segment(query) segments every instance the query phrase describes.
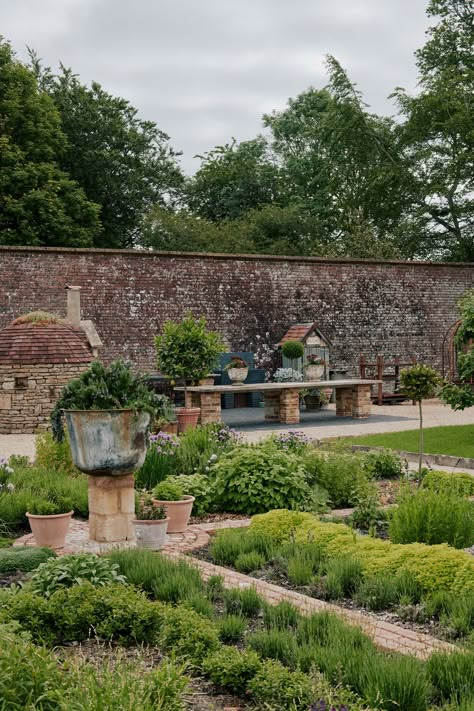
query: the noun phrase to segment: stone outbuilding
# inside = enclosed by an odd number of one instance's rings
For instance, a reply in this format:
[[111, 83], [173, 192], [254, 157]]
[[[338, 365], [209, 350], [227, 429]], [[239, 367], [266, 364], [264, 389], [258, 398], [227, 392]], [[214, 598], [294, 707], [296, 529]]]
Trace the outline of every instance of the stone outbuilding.
[[89, 368], [102, 344], [91, 321], [81, 321], [79, 287], [68, 287], [68, 318], [64, 319], [44, 312], [35, 312], [19, 317], [0, 332], [0, 434], [36, 433], [45, 431], [49, 426], [49, 415], [64, 385]]

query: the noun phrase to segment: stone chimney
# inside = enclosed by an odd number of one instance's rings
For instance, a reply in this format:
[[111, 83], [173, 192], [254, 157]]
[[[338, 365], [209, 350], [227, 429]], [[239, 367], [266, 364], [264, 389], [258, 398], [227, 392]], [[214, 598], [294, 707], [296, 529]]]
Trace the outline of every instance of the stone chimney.
[[67, 294], [67, 320], [75, 326], [80, 328], [81, 324], [81, 315], [80, 294], [81, 286], [66, 286]]

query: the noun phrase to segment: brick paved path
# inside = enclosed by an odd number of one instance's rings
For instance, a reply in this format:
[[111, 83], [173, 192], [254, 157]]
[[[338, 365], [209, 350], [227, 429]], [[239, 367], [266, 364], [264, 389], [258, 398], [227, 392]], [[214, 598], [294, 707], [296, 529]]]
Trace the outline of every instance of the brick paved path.
[[[293, 604], [306, 614], [325, 611], [337, 614], [350, 624], [357, 625], [382, 649], [389, 651], [395, 651], [420, 658], [425, 660], [433, 651], [454, 650], [454, 646], [423, 633], [416, 632], [369, 616], [363, 613], [346, 609], [278, 586], [196, 558], [190, 558], [188, 554], [197, 548], [205, 546], [209, 541], [211, 532], [219, 529], [245, 527], [249, 525], [250, 519], [221, 521], [213, 523], [192, 525], [183, 533], [168, 535], [166, 544], [160, 551], [172, 559], [184, 559], [194, 564], [200, 571], [204, 580], [213, 575], [222, 575], [226, 588], [254, 586], [259, 594], [272, 604], [285, 600]], [[88, 527], [87, 522], [72, 520], [65, 547], [60, 554], [82, 551], [88, 539]], [[14, 545], [34, 545], [34, 539], [31, 533], [16, 540]]]

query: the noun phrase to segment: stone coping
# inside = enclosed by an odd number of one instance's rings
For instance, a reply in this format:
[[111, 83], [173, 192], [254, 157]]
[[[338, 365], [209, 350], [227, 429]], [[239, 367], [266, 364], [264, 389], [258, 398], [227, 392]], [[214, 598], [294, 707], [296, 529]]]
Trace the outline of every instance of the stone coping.
[[[209, 544], [211, 532], [224, 529], [248, 527], [251, 519], [232, 519], [217, 522], [189, 525], [185, 532], [167, 535], [167, 540], [160, 552], [170, 558], [184, 560], [198, 568], [202, 576], [206, 580], [213, 575], [221, 575], [226, 588], [238, 587], [243, 588], [254, 587], [261, 596], [271, 604], [287, 601], [298, 607], [303, 614], [311, 614], [317, 612], [328, 612], [339, 615], [349, 624], [359, 626], [373, 641], [380, 649], [390, 652], [396, 652], [426, 660], [435, 651], [456, 651], [457, 647], [424, 633], [418, 632], [381, 620], [359, 611], [351, 610], [286, 589], [274, 584], [192, 557], [192, 551]], [[66, 540], [66, 546], [57, 553], [60, 555], [78, 552], [92, 552], [88, 546], [88, 522], [73, 519]], [[28, 534], [15, 541], [14, 545], [35, 545], [33, 534]], [[339, 513], [334, 510], [333, 515]]]
[[[451, 456], [453, 455], [433, 454], [423, 454], [423, 461], [430, 465], [450, 467], [458, 469], [469, 469], [474, 470], [474, 458]], [[399, 456], [410, 461], [418, 461], [419, 453], [402, 450], [394, 450]], [[387, 448], [382, 447], [365, 445], [354, 445], [351, 446], [353, 451], [383, 451]]]
[[[211, 385], [193, 386], [185, 387], [187, 392], [207, 393], [238, 392], [242, 392], [275, 391], [287, 389], [293, 389], [301, 390], [311, 388], [349, 388], [355, 386], [372, 385], [382, 383], [382, 380], [354, 379], [345, 379], [346, 380], [311, 381], [272, 383], [259, 383], [243, 385]], [[179, 386], [174, 389], [178, 391], [185, 391], [184, 387]]]

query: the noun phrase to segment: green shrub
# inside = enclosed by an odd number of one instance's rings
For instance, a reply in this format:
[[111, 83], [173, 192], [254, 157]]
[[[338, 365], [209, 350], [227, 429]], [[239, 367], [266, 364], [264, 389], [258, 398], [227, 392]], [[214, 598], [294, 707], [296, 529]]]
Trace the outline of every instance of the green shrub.
[[305, 480], [305, 472], [302, 463], [296, 456], [277, 449], [273, 446], [245, 445], [225, 453], [214, 466], [216, 503], [224, 510], [240, 513], [255, 514], [284, 506], [295, 509], [304, 505], [310, 493]]
[[296, 667], [297, 649], [297, 642], [295, 636], [291, 631], [284, 629], [271, 628], [266, 630], [256, 632], [248, 636], [247, 641], [248, 646], [259, 654], [261, 658], [277, 660], [290, 667]]
[[173, 480], [167, 479], [157, 484], [153, 490], [153, 495], [157, 500], [164, 501], [178, 501], [182, 500], [185, 493], [183, 486], [175, 479]]
[[263, 608], [263, 621], [265, 626], [269, 629], [275, 629], [282, 630], [295, 628], [298, 626], [301, 616], [301, 614], [295, 606], [286, 601], [282, 601], [275, 605], [265, 604]]
[[203, 516], [214, 510], [214, 496], [212, 482], [208, 476], [198, 473], [190, 475], [182, 475], [174, 477], [170, 477], [167, 481], [179, 484], [182, 488], [185, 494], [195, 497], [193, 505], [193, 516]]
[[453, 596], [449, 611], [449, 625], [458, 635], [468, 635], [474, 628], [474, 593], [471, 592], [465, 595], [457, 596]]
[[389, 657], [382, 654], [374, 654], [366, 656], [362, 677], [357, 685], [361, 688], [364, 698], [375, 707], [380, 706], [388, 711], [424, 711], [429, 708], [430, 688], [423, 664], [419, 661], [408, 656], [396, 655]]
[[286, 571], [289, 582], [296, 586], [300, 586], [309, 585], [314, 578], [315, 572], [313, 561], [306, 556], [303, 551], [298, 551], [288, 558], [286, 564]]
[[207, 425], [201, 425], [186, 431], [180, 438], [180, 445], [176, 455], [176, 474], [182, 475], [207, 474], [208, 470], [213, 468], [215, 461], [225, 452], [235, 447], [239, 440], [239, 436], [234, 430], [223, 424], [211, 424]]
[[118, 566], [120, 571], [126, 578], [128, 582], [141, 588], [154, 598], [165, 602], [176, 603], [184, 599], [188, 599], [194, 595], [203, 591], [204, 587], [199, 571], [191, 564], [181, 560], [176, 561], [170, 560], [150, 550], [142, 549], [131, 549], [133, 550], [115, 551], [110, 554], [110, 560]]
[[125, 576], [118, 574], [118, 565], [113, 563], [108, 559], [85, 553], [80, 553], [50, 559], [38, 566], [31, 576], [31, 588], [33, 592], [48, 597], [61, 587], [69, 587], [89, 582], [96, 587], [125, 582]]
[[238, 529], [227, 529], [220, 531], [212, 537], [209, 551], [213, 561], [219, 565], [234, 566], [239, 556], [251, 553], [256, 553], [263, 558], [263, 564], [269, 560], [273, 555], [274, 551], [274, 546], [270, 536], [252, 530], [236, 528]]
[[368, 472], [370, 476], [376, 479], [397, 479], [402, 477], [406, 472], [406, 462], [397, 454], [393, 451], [388, 449], [374, 450], [369, 452], [363, 456], [363, 463], [364, 469]]
[[212, 619], [214, 615], [214, 608], [213, 604], [206, 596], [203, 592], [194, 592], [182, 598], [182, 604], [200, 614], [201, 615]]
[[185, 607], [167, 608], [159, 634], [159, 643], [166, 650], [180, 657], [185, 657], [198, 669], [206, 656], [220, 647], [217, 628], [211, 621], [194, 611]]
[[363, 458], [355, 454], [339, 452], [328, 454], [315, 450], [309, 452], [304, 458], [304, 465], [308, 472], [311, 481], [324, 488], [328, 492], [333, 508], [351, 506], [355, 503], [354, 498], [354, 492], [360, 484], [367, 480], [368, 474], [364, 468]]
[[244, 696], [250, 682], [261, 668], [262, 664], [257, 654], [251, 650], [242, 650], [232, 647], [224, 647], [205, 658], [202, 665], [202, 672], [218, 687], [229, 690], [233, 693]]
[[379, 491], [377, 485], [372, 481], [362, 481], [357, 485], [352, 494], [354, 507], [349, 519], [350, 524], [354, 527], [358, 529], [371, 532], [385, 529], [387, 522], [387, 517], [386, 513], [381, 507], [379, 503]]
[[428, 489], [442, 493], [452, 494], [461, 497], [469, 497], [474, 495], [474, 477], [466, 473], [459, 473], [455, 472], [451, 473], [434, 470], [427, 473], [423, 480], [422, 484], [423, 488]]
[[235, 568], [240, 572], [245, 573], [249, 573], [253, 571], [257, 570], [264, 566], [265, 562], [265, 557], [259, 553], [255, 551], [252, 552], [242, 553], [239, 555], [235, 562]]
[[395, 580], [392, 576], [382, 575], [375, 575], [367, 578], [361, 582], [357, 589], [354, 597], [359, 604], [372, 611], [386, 610], [398, 602], [398, 592]]
[[177, 468], [176, 461], [177, 457], [176, 453], [179, 446], [179, 441], [177, 437], [160, 431], [159, 433], [149, 436], [149, 440], [145, 460], [142, 465], [135, 473], [136, 488], [141, 489], [152, 490], [157, 484], [176, 472]]
[[307, 675], [298, 671], [290, 671], [276, 661], [267, 660], [249, 683], [249, 689], [255, 701], [270, 710], [277, 709], [281, 711], [307, 711], [309, 705], [313, 699], [313, 684]]
[[445, 544], [431, 546], [417, 543], [403, 545], [366, 536], [357, 535], [349, 526], [321, 521], [309, 514], [299, 514], [300, 518], [293, 518], [293, 512], [276, 511], [256, 516], [252, 521], [250, 530], [268, 535], [275, 536], [277, 540], [287, 540], [291, 535], [297, 544], [305, 544], [309, 540], [314, 541], [320, 548], [325, 558], [348, 557], [357, 558], [361, 563], [364, 577], [380, 574], [392, 575], [404, 573], [412, 576], [422, 593], [430, 593], [436, 590], [451, 589], [457, 594], [463, 594], [474, 589], [474, 558], [466, 552], [454, 549]]
[[360, 583], [362, 576], [362, 566], [359, 560], [346, 557], [341, 557], [328, 561], [326, 569], [326, 576], [324, 582], [324, 586], [329, 598], [336, 599], [346, 597], [350, 597]]
[[0, 574], [6, 574], [18, 571], [25, 572], [29, 572], [36, 569], [40, 565], [51, 558], [56, 558], [56, 554], [51, 548], [39, 548], [27, 546], [19, 546], [0, 550]]
[[219, 619], [217, 624], [219, 637], [222, 642], [227, 643], [237, 642], [242, 639], [247, 626], [246, 619], [240, 614], [226, 614]]
[[474, 544], [474, 506], [471, 502], [445, 492], [440, 493], [427, 489], [420, 489], [414, 492], [410, 490], [401, 495], [398, 505], [390, 517], [389, 530], [390, 539], [395, 543], [407, 543], [420, 542], [430, 545], [442, 543], [447, 543], [456, 548], [464, 548]]
[[53, 499], [40, 498], [36, 498], [30, 501], [28, 505], [28, 513], [35, 515], [57, 515], [71, 512], [73, 503], [71, 498], [56, 495]]
[[35, 440], [35, 465], [43, 469], [53, 469], [71, 477], [83, 477], [83, 475], [75, 466], [73, 462], [69, 442], [69, 438], [66, 432], [63, 442], [59, 442], [55, 440], [51, 432], [47, 432], [37, 436]]
[[261, 610], [262, 604], [262, 600], [256, 591], [253, 587], [243, 589], [233, 588], [224, 591], [223, 597], [226, 614], [239, 614], [249, 618], [257, 616]]
[[97, 588], [88, 583], [67, 588], [60, 588], [48, 598], [24, 590], [3, 600], [0, 610], [0, 622], [14, 620], [30, 633], [34, 642], [50, 644], [86, 640], [91, 634], [103, 640], [113, 640], [122, 644], [139, 643], [154, 643], [163, 617], [163, 608], [157, 603], [149, 602], [141, 591], [123, 584]]
[[461, 651], [463, 652], [436, 653], [432, 654], [427, 663], [427, 669], [429, 678], [436, 691], [437, 700], [440, 702], [451, 702], [474, 701], [474, 652]]
[[209, 598], [213, 601], [219, 600], [222, 597], [224, 589], [224, 578], [219, 575], [213, 575], [208, 578], [206, 583], [206, 587]]

